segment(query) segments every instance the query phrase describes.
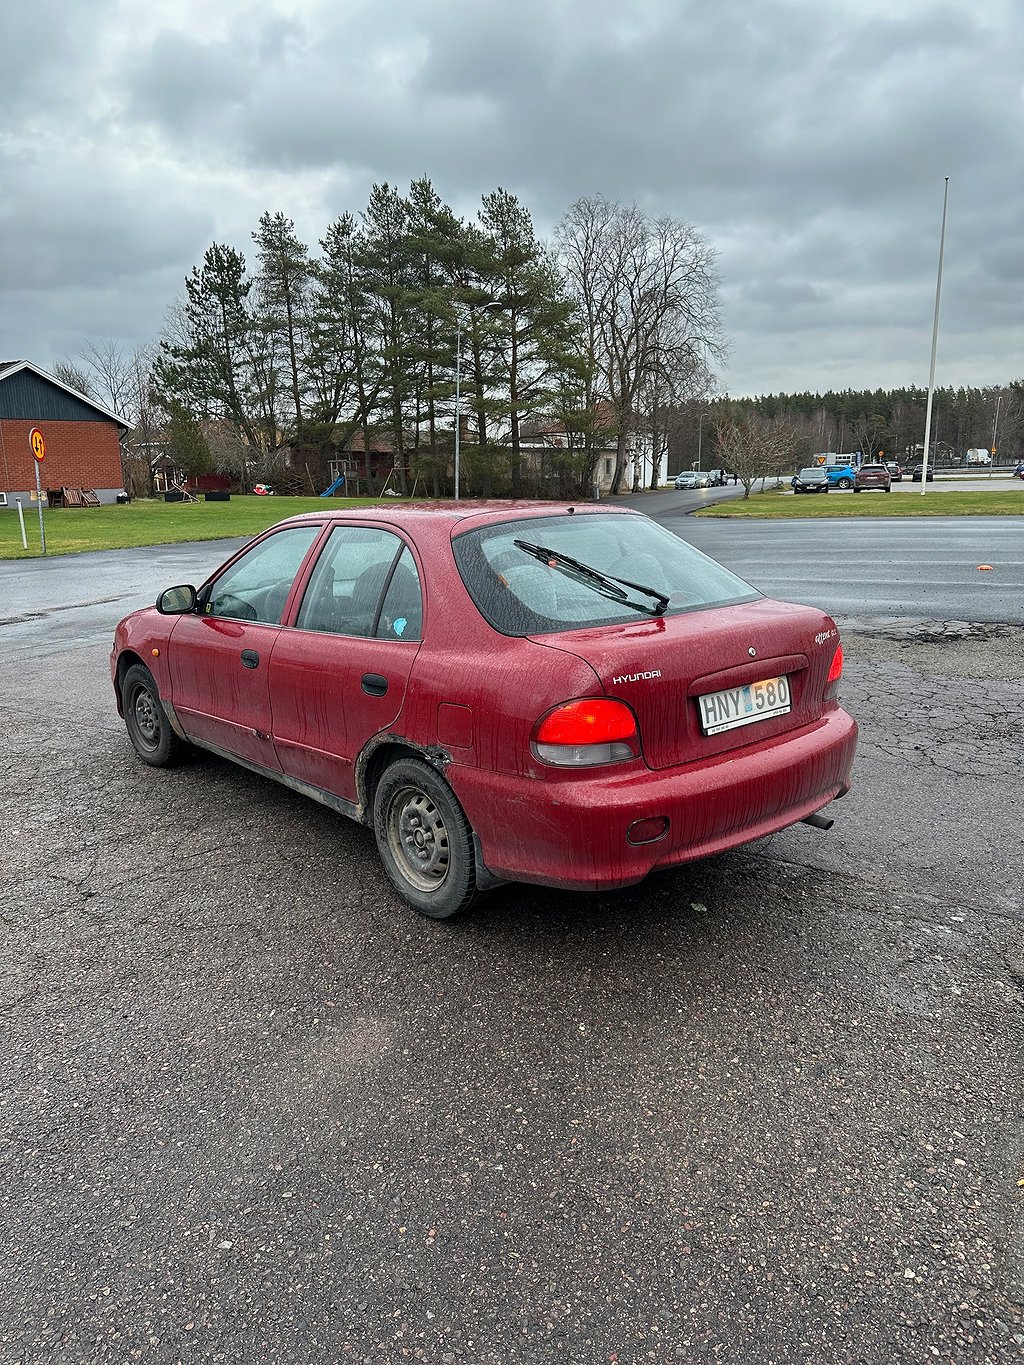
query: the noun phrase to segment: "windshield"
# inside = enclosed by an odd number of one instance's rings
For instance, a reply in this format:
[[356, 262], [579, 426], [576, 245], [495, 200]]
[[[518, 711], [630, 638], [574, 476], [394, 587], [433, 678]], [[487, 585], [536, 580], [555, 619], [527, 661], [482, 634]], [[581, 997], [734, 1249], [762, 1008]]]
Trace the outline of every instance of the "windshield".
[[[762, 596], [748, 584], [644, 516], [596, 513], [509, 521], [460, 534], [452, 541], [455, 559], [466, 587], [484, 618], [504, 635], [522, 636], [632, 621], [649, 614], [671, 615], [754, 600]], [[593, 572], [570, 571], [535, 555], [536, 547], [548, 549]], [[622, 586], [622, 592], [611, 592], [598, 581], [602, 576]], [[531, 545], [529, 550], [516, 545], [517, 540]]]
[[817, 477], [825, 477], [825, 471], [820, 468], [807, 468], [800, 471], [799, 477], [803, 479]]

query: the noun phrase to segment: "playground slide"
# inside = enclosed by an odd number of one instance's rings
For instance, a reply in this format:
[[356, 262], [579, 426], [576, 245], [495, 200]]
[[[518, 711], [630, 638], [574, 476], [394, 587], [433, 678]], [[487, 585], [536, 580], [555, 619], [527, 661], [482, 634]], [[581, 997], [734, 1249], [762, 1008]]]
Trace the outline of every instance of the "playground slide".
[[344, 486], [345, 480], [345, 475], [340, 475], [329, 487], [320, 494], [321, 497], [328, 497], [334, 494], [340, 488]]

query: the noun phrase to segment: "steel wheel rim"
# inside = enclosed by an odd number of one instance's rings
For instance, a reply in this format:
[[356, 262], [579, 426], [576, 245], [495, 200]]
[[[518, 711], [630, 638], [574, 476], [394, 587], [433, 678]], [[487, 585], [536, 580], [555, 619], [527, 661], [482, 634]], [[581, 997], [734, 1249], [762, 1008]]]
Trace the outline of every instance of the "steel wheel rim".
[[419, 787], [403, 787], [393, 797], [389, 807], [387, 821], [387, 842], [394, 862], [404, 878], [419, 891], [429, 892], [437, 891], [446, 881], [451, 866], [451, 850], [449, 834], [442, 813], [429, 795]]
[[161, 723], [155, 700], [147, 688], [139, 686], [135, 691], [132, 698], [131, 711], [135, 727], [140, 739], [146, 747], [155, 749], [159, 743], [161, 728]]

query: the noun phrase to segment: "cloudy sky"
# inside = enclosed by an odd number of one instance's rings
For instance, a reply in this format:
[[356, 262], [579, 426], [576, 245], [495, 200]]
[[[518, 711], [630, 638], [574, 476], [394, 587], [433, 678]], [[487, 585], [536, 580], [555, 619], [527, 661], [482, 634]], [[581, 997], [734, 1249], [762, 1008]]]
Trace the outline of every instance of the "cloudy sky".
[[0, 22], [0, 359], [29, 359], [45, 367], [111, 336], [130, 348], [155, 340], [186, 275], [212, 241], [230, 242], [252, 256], [250, 234], [263, 210], [284, 211], [312, 245], [340, 212], [360, 210], [374, 181], [407, 184], [424, 172], [458, 213], [474, 215], [482, 195], [500, 184], [520, 196], [546, 234], [573, 200], [597, 193], [692, 221], [719, 252], [722, 314], [732, 352], [720, 382], [732, 394], [927, 383], [944, 177], [950, 178], [937, 383], [1004, 383], [1024, 374], [1024, 3], [1010, 0], [389, 0], [4, 0]]

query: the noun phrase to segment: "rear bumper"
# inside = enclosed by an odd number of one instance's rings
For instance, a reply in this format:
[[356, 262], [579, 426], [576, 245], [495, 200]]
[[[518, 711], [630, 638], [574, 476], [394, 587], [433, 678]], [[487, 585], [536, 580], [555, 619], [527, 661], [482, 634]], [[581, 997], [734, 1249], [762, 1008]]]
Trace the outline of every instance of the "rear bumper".
[[[654, 869], [674, 866], [747, 843], [794, 824], [848, 791], [858, 727], [848, 714], [837, 708], [812, 726], [760, 746], [661, 772], [640, 768], [593, 770], [585, 776], [555, 772], [550, 780], [512, 776], [452, 764], [445, 772], [476, 833], [487, 871], [495, 877], [574, 890], [608, 890], [637, 883]], [[630, 843], [627, 832], [636, 821], [666, 819], [668, 829], [655, 843]]]

